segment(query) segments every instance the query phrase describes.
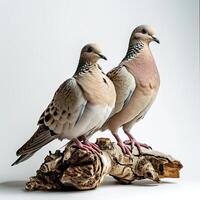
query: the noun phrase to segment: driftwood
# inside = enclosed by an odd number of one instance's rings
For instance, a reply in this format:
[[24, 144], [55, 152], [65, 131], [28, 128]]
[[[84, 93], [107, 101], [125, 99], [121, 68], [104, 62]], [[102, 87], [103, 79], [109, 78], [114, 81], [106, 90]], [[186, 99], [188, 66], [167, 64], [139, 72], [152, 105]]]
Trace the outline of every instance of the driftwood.
[[50, 152], [37, 172], [36, 176], [30, 178], [30, 181], [26, 183], [26, 190], [30, 191], [35, 190], [65, 190], [72, 186], [79, 190], [87, 190], [95, 188], [101, 184], [105, 176], [109, 175], [113, 177], [118, 181], [122, 183], [130, 183], [135, 180], [145, 179], [146, 178], [154, 181], [159, 182], [161, 178], [178, 178], [180, 169], [182, 168], [182, 164], [170, 156], [151, 149], [142, 148], [143, 154], [139, 156], [136, 148], [132, 148], [132, 157], [123, 154], [120, 148], [108, 138], [99, 138], [96, 143], [102, 151], [102, 154], [95, 154], [75, 147], [70, 144], [66, 146], [65, 150], [61, 153], [58, 149], [54, 154]]

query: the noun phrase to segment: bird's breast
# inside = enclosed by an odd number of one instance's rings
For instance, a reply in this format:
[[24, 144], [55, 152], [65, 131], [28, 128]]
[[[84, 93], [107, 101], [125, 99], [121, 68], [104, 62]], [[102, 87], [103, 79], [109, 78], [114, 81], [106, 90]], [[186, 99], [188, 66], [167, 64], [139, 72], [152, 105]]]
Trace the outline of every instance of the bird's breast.
[[124, 64], [128, 70], [134, 78], [135, 79], [136, 87], [130, 100], [126, 107], [125, 107], [118, 113], [114, 117], [122, 123], [120, 124], [122, 124], [129, 121], [133, 119], [140, 113], [149, 105], [153, 103], [152, 102], [155, 98], [157, 94], [159, 87], [160, 83], [160, 79], [158, 71], [154, 60], [152, 56], [146, 56], [141, 58], [139, 57], [128, 62]]
[[78, 82], [83, 91], [83, 93], [89, 103], [96, 105], [107, 105], [113, 107], [114, 107], [116, 98], [116, 94], [114, 85], [113, 84], [109, 78], [97, 69], [95, 72], [95, 70], [91, 72], [86, 74], [82, 77], [79, 77]]
[[160, 85], [160, 78], [155, 61], [152, 55], [150, 53], [149, 55], [138, 57], [124, 64], [126, 65], [129, 72], [134, 76], [136, 84], [140, 89], [147, 93], [157, 91]]

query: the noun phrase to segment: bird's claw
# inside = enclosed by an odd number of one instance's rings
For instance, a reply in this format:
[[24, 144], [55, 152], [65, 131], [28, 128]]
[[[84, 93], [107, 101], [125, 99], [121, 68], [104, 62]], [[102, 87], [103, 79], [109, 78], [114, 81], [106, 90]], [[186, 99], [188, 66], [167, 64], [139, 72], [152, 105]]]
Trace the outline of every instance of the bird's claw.
[[119, 148], [121, 148], [123, 153], [128, 155], [131, 156], [132, 155], [130, 146], [122, 142], [118, 142], [117, 144], [119, 144], [117, 145], [121, 147]]
[[129, 140], [125, 140], [124, 143], [124, 144], [129, 145], [131, 145], [133, 148], [135, 146], [137, 149], [140, 155], [142, 154], [141, 146], [142, 147], [148, 149], [152, 149], [152, 147], [144, 143], [141, 143], [137, 141], [137, 140], [133, 138], [134, 139]]
[[73, 147], [79, 148], [87, 151], [88, 152], [89, 151], [93, 153], [94, 154], [101, 153], [101, 151], [98, 146], [99, 145], [93, 144], [95, 143], [85, 142], [87, 143], [74, 144]]

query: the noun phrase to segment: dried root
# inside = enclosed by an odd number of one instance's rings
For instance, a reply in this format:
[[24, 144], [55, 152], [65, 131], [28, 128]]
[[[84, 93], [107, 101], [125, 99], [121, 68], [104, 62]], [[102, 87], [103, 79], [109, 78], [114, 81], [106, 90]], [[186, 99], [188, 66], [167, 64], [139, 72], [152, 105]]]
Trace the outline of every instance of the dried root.
[[139, 156], [136, 148], [132, 148], [132, 157], [123, 154], [120, 148], [116, 144], [111, 142], [109, 138], [99, 138], [96, 143], [102, 151], [102, 154], [96, 154], [74, 147], [70, 144], [65, 148], [64, 152], [57, 151], [53, 154], [50, 152], [37, 172], [36, 176], [30, 178], [30, 181], [26, 183], [26, 190], [30, 191], [35, 190], [66, 190], [70, 187], [73, 187], [79, 190], [85, 190], [94, 189], [102, 183], [105, 176], [109, 175], [113, 177], [121, 183], [130, 183], [135, 180], [146, 179], [150, 179], [159, 183], [160, 178], [179, 178], [179, 172], [182, 167], [181, 163], [170, 156], [151, 149], [142, 148], [143, 154]]

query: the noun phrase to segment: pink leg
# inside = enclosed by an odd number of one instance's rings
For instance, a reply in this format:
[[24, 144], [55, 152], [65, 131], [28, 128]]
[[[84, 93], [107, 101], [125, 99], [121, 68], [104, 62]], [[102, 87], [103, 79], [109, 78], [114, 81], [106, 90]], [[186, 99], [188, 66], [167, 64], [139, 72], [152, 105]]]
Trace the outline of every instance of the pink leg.
[[76, 144], [74, 146], [82, 149], [87, 151], [91, 151], [93, 153], [100, 153], [101, 151], [98, 146], [99, 145], [93, 144], [95, 143], [90, 143], [89, 140], [84, 137], [83, 140], [83, 142], [82, 142], [77, 138], [75, 138], [73, 139]]
[[124, 130], [125, 134], [128, 136], [129, 140], [124, 141], [125, 144], [131, 144], [133, 147], [133, 145], [137, 147], [135, 148], [137, 148], [140, 155], [142, 152], [141, 147], [148, 148], [146, 149], [152, 148], [148, 145], [143, 143], [138, 142], [130, 133], [129, 131]]
[[132, 155], [131, 152], [130, 146], [126, 145], [128, 144], [123, 143], [118, 134], [116, 133], [114, 134], [113, 135], [117, 141], [117, 143], [121, 148], [123, 152], [124, 153], [130, 155]]

